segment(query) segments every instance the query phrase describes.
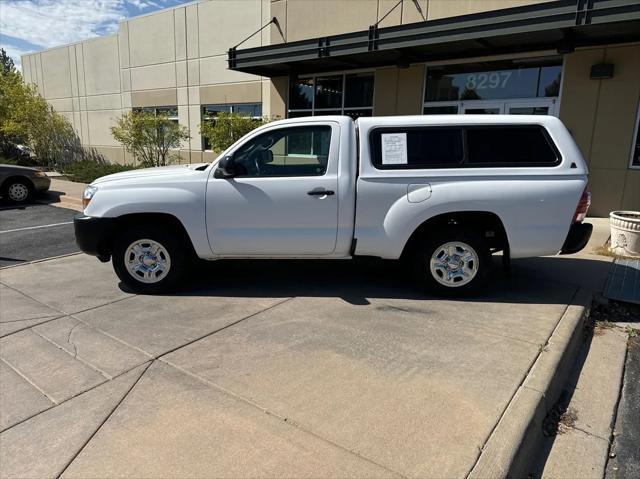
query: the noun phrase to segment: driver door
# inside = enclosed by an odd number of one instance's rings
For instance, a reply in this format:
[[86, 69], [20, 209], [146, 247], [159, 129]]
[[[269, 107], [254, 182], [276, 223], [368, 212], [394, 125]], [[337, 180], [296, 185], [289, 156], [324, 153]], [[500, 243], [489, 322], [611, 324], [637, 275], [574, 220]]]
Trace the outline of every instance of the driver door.
[[339, 124], [328, 122], [323, 124], [315, 123], [274, 128], [252, 138], [233, 151], [230, 160], [234, 173], [232, 177], [218, 179], [213, 171], [208, 182], [206, 216], [209, 241], [214, 254], [228, 256], [327, 255], [335, 251], [338, 216], [338, 178]]

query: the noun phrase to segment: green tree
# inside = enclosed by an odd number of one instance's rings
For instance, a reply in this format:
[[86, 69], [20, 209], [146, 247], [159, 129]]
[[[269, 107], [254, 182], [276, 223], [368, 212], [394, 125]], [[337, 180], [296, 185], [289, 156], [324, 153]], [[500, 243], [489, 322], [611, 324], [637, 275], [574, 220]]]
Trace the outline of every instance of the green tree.
[[132, 111], [124, 114], [118, 119], [116, 125], [111, 128], [112, 136], [145, 167], [164, 166], [179, 158], [178, 153], [172, 153], [171, 150], [179, 148], [181, 142], [190, 139], [188, 129], [169, 119], [166, 115]]
[[15, 65], [13, 60], [6, 52], [4, 48], [0, 48], [0, 74], [5, 75], [3, 74], [8, 74], [16, 71]]
[[265, 118], [258, 119], [234, 113], [221, 112], [212, 120], [204, 122], [200, 125], [200, 132], [209, 142], [211, 149], [218, 152], [225, 150], [239, 139], [254, 129], [268, 122]]
[[68, 120], [54, 110], [38, 92], [35, 86], [26, 84], [18, 71], [9, 69], [0, 73], [0, 147], [5, 155], [9, 156], [15, 144], [24, 144], [31, 147], [37, 159], [38, 164], [52, 166], [66, 159], [72, 149], [76, 151], [81, 150], [80, 142]]

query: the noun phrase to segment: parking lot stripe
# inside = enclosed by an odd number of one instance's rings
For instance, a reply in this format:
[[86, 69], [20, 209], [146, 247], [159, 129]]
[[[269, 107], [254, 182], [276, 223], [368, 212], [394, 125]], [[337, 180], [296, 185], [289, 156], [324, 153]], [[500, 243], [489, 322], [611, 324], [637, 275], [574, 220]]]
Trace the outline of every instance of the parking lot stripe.
[[64, 222], [52, 224], [35, 226], [28, 227], [8, 230], [0, 231], [0, 234], [4, 233], [8, 233], [22, 231], [37, 229], [52, 227], [71, 224], [74, 222], [72, 221], [67, 221], [69, 222]]

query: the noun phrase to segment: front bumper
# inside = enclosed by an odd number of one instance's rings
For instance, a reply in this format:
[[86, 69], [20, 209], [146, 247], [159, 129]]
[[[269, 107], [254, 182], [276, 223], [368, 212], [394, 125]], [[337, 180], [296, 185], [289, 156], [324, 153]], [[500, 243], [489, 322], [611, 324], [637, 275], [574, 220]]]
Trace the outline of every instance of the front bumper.
[[574, 223], [571, 227], [564, 244], [559, 254], [572, 254], [581, 251], [587, 244], [591, 236], [593, 228], [593, 225], [588, 223]]
[[35, 190], [40, 192], [48, 190], [50, 188], [51, 180], [49, 177], [42, 177], [34, 176], [29, 179], [31, 179], [34, 186]]
[[104, 262], [108, 261], [111, 255], [111, 241], [115, 218], [109, 218], [91, 217], [83, 214], [79, 214], [74, 217], [74, 226], [76, 243], [82, 252], [93, 256], [97, 256], [99, 260]]

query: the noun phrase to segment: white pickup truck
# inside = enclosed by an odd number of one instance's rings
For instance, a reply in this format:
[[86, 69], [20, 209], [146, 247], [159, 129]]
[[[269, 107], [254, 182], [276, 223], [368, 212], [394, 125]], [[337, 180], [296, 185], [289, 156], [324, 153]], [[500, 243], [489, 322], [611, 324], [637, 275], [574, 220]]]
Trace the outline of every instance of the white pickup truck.
[[571, 135], [557, 118], [546, 116], [451, 116], [362, 117], [356, 121], [344, 116], [308, 117], [271, 122], [244, 136], [210, 164], [184, 165], [124, 172], [100, 178], [89, 185], [83, 195], [84, 213], [75, 218], [76, 239], [80, 249], [106, 262], [111, 258], [116, 273], [123, 282], [138, 292], [157, 293], [177, 286], [187, 271], [190, 258], [210, 260], [225, 258], [313, 258], [342, 259], [361, 256], [408, 260], [420, 282], [439, 294], [464, 294], [476, 290], [487, 281], [492, 253], [502, 251], [504, 259], [578, 252], [590, 238], [591, 225], [583, 223], [591, 199], [587, 189], [587, 167]]

